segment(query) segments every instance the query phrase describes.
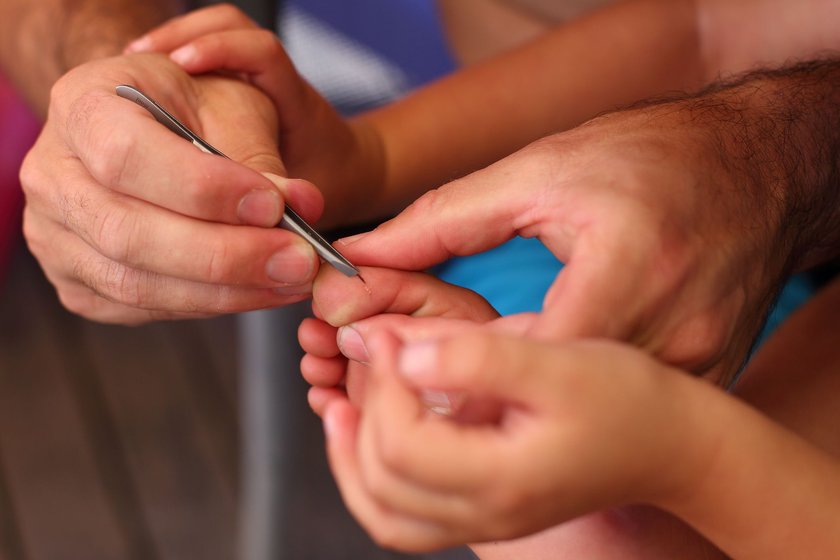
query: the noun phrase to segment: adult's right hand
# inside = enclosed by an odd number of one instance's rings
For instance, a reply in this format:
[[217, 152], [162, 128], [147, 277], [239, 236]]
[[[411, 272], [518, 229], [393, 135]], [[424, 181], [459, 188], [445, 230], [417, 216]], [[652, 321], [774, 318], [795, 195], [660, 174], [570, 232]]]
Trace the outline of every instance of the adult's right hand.
[[547, 294], [541, 314], [530, 332], [535, 337], [556, 340], [580, 337], [610, 338], [634, 343], [669, 363], [698, 372], [711, 371], [728, 379], [740, 366], [786, 273], [794, 263], [793, 244], [785, 225], [785, 195], [774, 182], [751, 176], [740, 168], [740, 151], [750, 146], [725, 145], [716, 115], [676, 104], [605, 116], [573, 131], [544, 139], [489, 167], [425, 195], [397, 217], [371, 232], [338, 243], [343, 253], [357, 264], [413, 270], [423, 269], [453, 256], [477, 253], [497, 245], [514, 236], [539, 237], [566, 265]]
[[[40, 137], [22, 165], [21, 178], [26, 196], [24, 231], [28, 244], [68, 309], [93, 320], [133, 324], [155, 319], [196, 317], [277, 306], [307, 298], [320, 261], [310, 246], [299, 236], [277, 228], [286, 200], [307, 220], [317, 220], [324, 205], [315, 187], [304, 181], [283, 179], [284, 169], [277, 152], [277, 117], [273, 105], [263, 94], [243, 81], [216, 76], [191, 77], [163, 55], [145, 54], [104, 59], [77, 67], [58, 81], [52, 91], [47, 121]], [[156, 122], [145, 110], [115, 95], [117, 84], [133, 85], [149, 94], [234, 160], [203, 153]]]

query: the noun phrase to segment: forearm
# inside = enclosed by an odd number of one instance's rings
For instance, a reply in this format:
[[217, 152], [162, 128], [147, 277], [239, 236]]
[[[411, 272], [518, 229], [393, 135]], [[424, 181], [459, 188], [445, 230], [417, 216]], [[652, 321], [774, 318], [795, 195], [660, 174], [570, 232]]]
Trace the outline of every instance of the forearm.
[[5, 0], [0, 3], [0, 66], [24, 96], [35, 111], [42, 114], [46, 109], [50, 87], [66, 71], [85, 61], [119, 53], [128, 42], [149, 28], [182, 10], [181, 0], [150, 0], [143, 2], [132, 0]]
[[360, 117], [379, 132], [385, 152], [385, 207], [401, 207], [429, 188], [487, 165], [544, 135], [576, 126], [603, 111], [665, 91], [700, 87], [703, 82], [693, 2], [668, 0], [643, 0], [614, 5], [555, 29], [540, 38], [513, 51], [462, 70], [394, 104]]
[[[687, 522], [736, 560], [785, 560], [791, 558], [840, 558], [840, 465], [837, 460], [746, 405], [707, 385], [699, 392], [710, 392], [694, 403], [702, 402], [704, 421], [698, 423], [696, 431], [701, 432], [685, 440], [686, 456], [697, 454], [699, 446], [708, 455], [706, 464], [691, 491], [657, 504]], [[715, 442], [705, 448], [697, 442]]]
[[[766, 254], [767, 260], [780, 262], [782, 273], [806, 268], [840, 253], [840, 188], [837, 181], [840, 171], [840, 59], [806, 63], [780, 70], [752, 73], [728, 85], [715, 86], [712, 90], [677, 105], [683, 112], [681, 126], [705, 134], [710, 156], [718, 161], [717, 173], [733, 177], [739, 193], [721, 193], [729, 199], [741, 199], [742, 223], [732, 225], [757, 238], [756, 250]], [[667, 115], [674, 106], [662, 105], [663, 113]], [[751, 230], [744, 224], [755, 224]]]

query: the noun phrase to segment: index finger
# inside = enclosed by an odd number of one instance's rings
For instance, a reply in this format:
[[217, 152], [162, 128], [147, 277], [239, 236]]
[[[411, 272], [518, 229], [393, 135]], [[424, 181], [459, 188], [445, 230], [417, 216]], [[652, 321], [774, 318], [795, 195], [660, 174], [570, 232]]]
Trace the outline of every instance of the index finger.
[[279, 222], [284, 207], [281, 193], [270, 180], [258, 172], [228, 159], [202, 152], [158, 123], [143, 109], [113, 94], [90, 92], [79, 103], [84, 104], [84, 111], [76, 115], [64, 132], [69, 148], [82, 162], [97, 182], [111, 189], [191, 217], [233, 224], [245, 224], [269, 227]]
[[[373, 231], [338, 241], [342, 251], [350, 259], [360, 264], [412, 270], [421, 270], [455, 256], [471, 255], [493, 248], [516, 236], [531, 237], [540, 235], [540, 226], [546, 219], [540, 203], [541, 193], [551, 187], [544, 171], [536, 165], [531, 165], [529, 153], [519, 153], [491, 166], [425, 194], [396, 217], [379, 226]], [[557, 254], [561, 250], [555, 239], [551, 248]]]
[[374, 358], [362, 422], [374, 437], [382, 459], [392, 472], [421, 486], [462, 494], [482, 485], [490, 472], [488, 468], [503, 451], [494, 426], [463, 425], [430, 416], [418, 395], [401, 381], [397, 369], [397, 341], [388, 333], [383, 333], [372, 340], [372, 354]]

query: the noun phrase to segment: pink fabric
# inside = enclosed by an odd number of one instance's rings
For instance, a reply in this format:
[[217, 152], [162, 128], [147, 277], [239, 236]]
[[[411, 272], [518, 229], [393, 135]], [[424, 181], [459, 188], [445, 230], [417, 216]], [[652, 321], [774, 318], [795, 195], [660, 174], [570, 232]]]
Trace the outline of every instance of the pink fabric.
[[32, 145], [40, 128], [38, 121], [27, 109], [4, 77], [0, 74], [0, 279], [5, 274], [11, 251], [19, 235], [21, 222], [22, 196], [18, 175], [20, 166], [25, 154]]

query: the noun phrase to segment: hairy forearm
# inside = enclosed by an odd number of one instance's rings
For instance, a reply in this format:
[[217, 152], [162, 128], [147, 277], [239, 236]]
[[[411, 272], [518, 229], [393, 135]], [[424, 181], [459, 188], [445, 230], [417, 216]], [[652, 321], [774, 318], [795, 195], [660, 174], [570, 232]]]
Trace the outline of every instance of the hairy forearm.
[[182, 0], [151, 0], [140, 2], [133, 0], [0, 0], [0, 66], [24, 96], [35, 111], [42, 114], [46, 109], [50, 87], [66, 71], [79, 64], [89, 60], [119, 53], [129, 41], [154, 25], [182, 10]]
[[731, 198], [748, 198], [744, 223], [752, 222], [764, 229], [761, 249], [774, 257], [784, 256], [783, 272], [804, 269], [840, 253], [840, 59], [808, 62], [777, 70], [761, 71], [746, 75], [728, 84], [721, 84], [682, 104], [688, 120], [687, 127], [704, 129], [720, 160], [720, 172], [734, 176], [741, 193], [732, 193]]

